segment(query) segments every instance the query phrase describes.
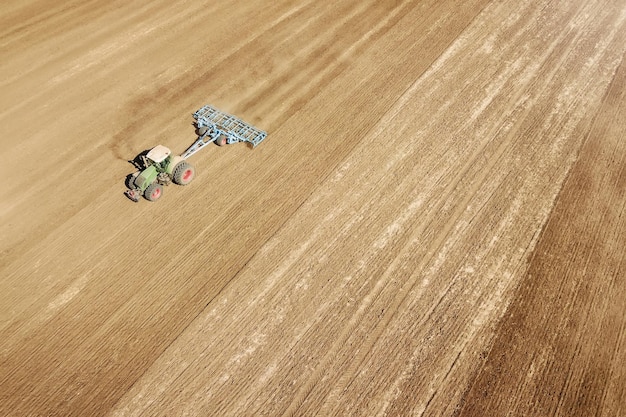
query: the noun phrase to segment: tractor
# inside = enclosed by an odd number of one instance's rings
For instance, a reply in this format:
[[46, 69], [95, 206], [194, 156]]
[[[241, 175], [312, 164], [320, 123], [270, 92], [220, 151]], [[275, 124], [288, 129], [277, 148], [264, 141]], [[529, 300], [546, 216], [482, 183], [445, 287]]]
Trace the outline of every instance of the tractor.
[[134, 163], [139, 170], [128, 177], [128, 189], [125, 193], [127, 197], [137, 203], [142, 195], [149, 201], [156, 201], [163, 195], [163, 187], [173, 182], [180, 185], [187, 185], [192, 181], [195, 175], [194, 167], [185, 160], [209, 144], [214, 143], [220, 146], [240, 142], [248, 142], [254, 147], [264, 140], [267, 134], [232, 115], [222, 112], [209, 105], [205, 105], [193, 114], [196, 122], [198, 137], [194, 143], [180, 156], [173, 156], [168, 148], [162, 145], [158, 145], [145, 154], [138, 157]]
[[133, 174], [129, 179], [129, 190], [126, 191], [126, 195], [134, 202], [138, 202], [142, 194], [148, 201], [156, 201], [163, 195], [163, 187], [173, 182], [180, 185], [187, 185], [192, 181], [195, 175], [195, 170], [193, 166], [187, 162], [180, 156], [172, 156], [170, 149], [162, 145], [157, 145], [146, 154], [140, 156], [140, 164], [143, 169]]

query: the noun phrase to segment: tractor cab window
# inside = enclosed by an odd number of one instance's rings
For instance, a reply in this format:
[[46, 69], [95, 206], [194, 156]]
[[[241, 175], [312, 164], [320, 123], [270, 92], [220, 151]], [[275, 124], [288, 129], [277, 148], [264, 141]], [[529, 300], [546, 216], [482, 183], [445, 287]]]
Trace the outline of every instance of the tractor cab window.
[[159, 172], [165, 172], [168, 166], [171, 161], [172, 157], [170, 156], [169, 156], [160, 162], [153, 162], [155, 166]]

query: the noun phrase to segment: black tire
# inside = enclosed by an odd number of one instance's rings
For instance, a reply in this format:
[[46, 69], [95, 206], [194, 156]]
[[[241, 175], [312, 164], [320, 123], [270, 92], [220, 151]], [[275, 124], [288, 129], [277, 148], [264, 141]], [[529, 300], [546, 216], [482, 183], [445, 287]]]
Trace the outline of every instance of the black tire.
[[223, 146], [227, 144], [227, 138], [224, 136], [219, 135], [217, 139], [215, 139], [214, 143], [219, 146]]
[[175, 166], [173, 171], [172, 178], [175, 183], [181, 185], [187, 185], [192, 181], [195, 176], [195, 171], [194, 167], [190, 164], [184, 161], [179, 163]]
[[134, 189], [135, 187], [135, 179], [136, 179], [138, 175], [132, 174], [127, 177], [127, 181], [126, 184], [128, 189]]
[[148, 186], [144, 192], [144, 197], [149, 201], [155, 201], [159, 199], [162, 195], [163, 193], [163, 186], [157, 182], [155, 182]]

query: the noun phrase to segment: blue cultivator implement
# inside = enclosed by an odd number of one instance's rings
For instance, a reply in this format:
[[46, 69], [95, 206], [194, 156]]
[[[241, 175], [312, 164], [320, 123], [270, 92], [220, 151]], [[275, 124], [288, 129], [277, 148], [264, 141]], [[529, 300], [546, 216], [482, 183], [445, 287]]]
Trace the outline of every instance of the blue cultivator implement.
[[170, 149], [161, 145], [156, 146], [144, 155], [139, 155], [134, 163], [138, 171], [128, 176], [127, 181], [128, 189], [124, 194], [133, 201], [138, 202], [142, 195], [149, 201], [156, 201], [163, 195], [163, 187], [173, 182], [180, 185], [187, 185], [195, 178], [195, 169], [186, 159], [207, 145], [213, 142], [220, 146], [240, 142], [250, 142], [255, 148], [266, 136], [266, 132], [259, 130], [237, 118], [207, 105], [196, 111], [193, 115], [197, 122], [198, 138], [182, 155], [172, 155]]
[[192, 115], [196, 119], [199, 136], [195, 143], [184, 152], [181, 156], [185, 159], [197, 152], [205, 146], [212, 142], [220, 146], [240, 142], [248, 142], [255, 146], [265, 139], [267, 133], [248, 124], [236, 117], [220, 111], [209, 105], [206, 105]]

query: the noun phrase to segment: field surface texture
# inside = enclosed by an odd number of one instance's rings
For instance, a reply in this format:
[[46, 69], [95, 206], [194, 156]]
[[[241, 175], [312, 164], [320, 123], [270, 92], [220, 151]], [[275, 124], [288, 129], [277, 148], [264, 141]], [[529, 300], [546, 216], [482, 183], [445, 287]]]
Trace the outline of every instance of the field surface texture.
[[[622, 0], [450, 0], [222, 1], [150, 0], [3, 0], [0, 5], [0, 361], [0, 416], [626, 416], [626, 3]], [[208, 103], [268, 131], [267, 139], [255, 148], [241, 144], [207, 147], [190, 158], [197, 176], [189, 186], [167, 186], [160, 201], [133, 203], [124, 196], [126, 176], [136, 170], [129, 161], [159, 143], [180, 154], [196, 139], [191, 113]]]

